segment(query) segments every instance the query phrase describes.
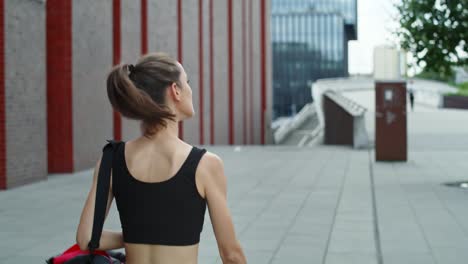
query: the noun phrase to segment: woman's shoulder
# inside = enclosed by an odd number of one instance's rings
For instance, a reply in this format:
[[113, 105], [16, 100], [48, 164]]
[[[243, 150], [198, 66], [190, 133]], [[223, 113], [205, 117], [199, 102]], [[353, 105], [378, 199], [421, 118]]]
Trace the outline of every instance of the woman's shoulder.
[[204, 155], [202, 157], [200, 162], [203, 162], [205, 166], [210, 166], [208, 167], [214, 166], [218, 166], [222, 164], [223, 162], [222, 158], [218, 155], [215, 153], [210, 151], [203, 147], [192, 146], [195, 148], [199, 150], [203, 151]]
[[209, 195], [210, 194], [221, 192], [226, 189], [227, 182], [227, 178], [224, 171], [224, 163], [221, 157], [215, 153], [208, 151], [206, 151], [199, 163], [196, 173], [196, 178], [202, 189], [201, 194], [205, 199], [209, 199], [209, 197], [214, 197]]
[[200, 174], [203, 178], [210, 177], [208, 178], [214, 177], [218, 177], [223, 174], [224, 168], [224, 163], [221, 157], [217, 154], [213, 152], [207, 150], [203, 148], [205, 151], [204, 155], [202, 156], [198, 165]]

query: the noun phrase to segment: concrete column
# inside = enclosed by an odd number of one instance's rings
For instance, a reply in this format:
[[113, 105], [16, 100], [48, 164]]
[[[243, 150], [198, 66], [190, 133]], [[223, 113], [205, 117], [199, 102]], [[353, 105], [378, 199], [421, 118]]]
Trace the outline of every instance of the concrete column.
[[[122, 63], [130, 63], [135, 64], [141, 55], [141, 1], [121, 1], [121, 31]], [[126, 141], [137, 137], [141, 136], [140, 121], [130, 120], [124, 117], [122, 119], [122, 140]]]
[[210, 91], [211, 78], [212, 78], [210, 65], [211, 53], [210, 30], [210, 21], [211, 17], [210, 12], [210, 3], [214, 0], [202, 0], [203, 4], [202, 8], [203, 18], [202, 16], [203, 26], [203, 62], [204, 66], [203, 68], [204, 90], [204, 108], [201, 114], [205, 115], [204, 116], [204, 145], [210, 144], [210, 139], [211, 135], [210, 126], [212, 125], [211, 116], [211, 107], [210, 100], [211, 96]]
[[228, 42], [227, 13], [228, 9], [227, 4], [227, 0], [217, 1], [213, 1], [213, 52], [214, 68], [212, 73], [214, 78], [214, 103], [212, 111], [214, 112], [214, 143], [220, 145], [227, 145], [229, 142], [229, 122], [228, 107], [229, 103], [228, 92]]
[[106, 144], [105, 140], [113, 138], [113, 118], [112, 108], [107, 97], [106, 84], [107, 75], [113, 63], [112, 41], [112, 0], [103, 0], [99, 1], [89, 0], [72, 1], [72, 41], [73, 45], [72, 68], [73, 104], [73, 144], [74, 170], [87, 169], [95, 165], [102, 152], [102, 147]]
[[4, 72], [5, 66], [5, 60], [4, 55], [5, 51], [4, 38], [5, 35], [4, 24], [5, 17], [4, 12], [5, 11], [4, 4], [4, 0], [0, 0], [0, 190], [6, 189], [7, 185], [6, 164], [6, 141], [5, 136], [6, 124], [5, 117], [6, 113], [5, 108], [5, 76]]
[[204, 116], [204, 107], [205, 103], [204, 99], [205, 89], [204, 90], [205, 83], [204, 74], [205, 76], [204, 68], [205, 64], [204, 59], [205, 58], [204, 53], [204, 37], [206, 34], [204, 30], [204, 20], [203, 18], [207, 15], [203, 14], [204, 10], [203, 0], [198, 0], [198, 51], [199, 55], [198, 68], [199, 72], [198, 77], [199, 77], [198, 88], [199, 104], [197, 108], [198, 113], [199, 129], [199, 144], [205, 144], [204, 135], [205, 135], [204, 124], [205, 123]]
[[265, 128], [265, 144], [274, 144], [273, 132], [271, 128], [272, 119], [273, 111], [273, 92], [272, 73], [273, 69], [272, 64], [272, 56], [271, 33], [270, 35], [271, 25], [270, 21], [271, 19], [271, 0], [265, 0], [265, 13], [266, 11], [265, 20], [265, 48], [266, 62], [264, 66], [265, 67], [266, 81], [266, 97]]
[[[5, 187], [10, 188], [28, 183], [46, 179], [47, 175], [47, 132], [46, 109], [46, 59], [45, 55], [46, 31], [46, 7], [43, 1], [25, 1], [5, 0], [3, 12], [4, 31], [2, 35], [4, 46], [2, 53], [4, 52], [4, 81], [4, 96], [1, 104], [5, 110], [4, 120], [1, 124], [6, 134], [4, 139], [6, 147], [1, 154], [6, 166], [6, 176], [3, 180]], [[61, 71], [53, 73], [54, 77], [60, 78]], [[56, 143], [65, 141], [69, 138], [58, 139]]]
[[245, 82], [243, 66], [244, 64], [244, 55], [243, 51], [244, 47], [243, 42], [244, 30], [246, 30], [243, 26], [243, 0], [234, 1], [232, 3], [232, 17], [233, 53], [233, 96], [234, 108], [233, 106], [234, 124], [233, 128], [234, 139], [233, 143], [237, 145], [244, 144], [244, 130], [245, 126], [244, 117], [244, 109], [245, 105], [244, 94], [244, 88]]
[[181, 41], [182, 45], [183, 60], [182, 63], [187, 74], [193, 93], [193, 105], [195, 112], [194, 116], [185, 120], [184, 121], [184, 135], [183, 139], [190, 144], [199, 144], [200, 124], [198, 116], [200, 114], [199, 109], [200, 98], [199, 79], [199, 68], [198, 27], [198, 0], [194, 0], [192, 1], [182, 1], [182, 37]]
[[148, 14], [149, 46], [149, 52], [165, 52], [177, 60], [177, 1], [173, 0], [149, 0]]
[[260, 51], [260, 33], [260, 22], [261, 24], [260, 15], [260, 0], [252, 0], [252, 6], [251, 6], [253, 14], [251, 28], [252, 26], [252, 58], [253, 62], [251, 71], [253, 76], [252, 79], [252, 87], [251, 94], [253, 102], [252, 109], [253, 140], [253, 144], [261, 144], [261, 139], [260, 135], [261, 131], [261, 76]]
[[246, 78], [247, 82], [246, 97], [246, 116], [247, 144], [252, 144], [253, 142], [253, 105], [252, 91], [253, 89], [253, 72], [252, 74], [253, 66], [252, 68], [253, 62], [253, 21], [253, 12], [252, 8], [253, 4], [250, 0], [245, 0], [246, 24], [246, 64], [245, 62], [246, 70]]

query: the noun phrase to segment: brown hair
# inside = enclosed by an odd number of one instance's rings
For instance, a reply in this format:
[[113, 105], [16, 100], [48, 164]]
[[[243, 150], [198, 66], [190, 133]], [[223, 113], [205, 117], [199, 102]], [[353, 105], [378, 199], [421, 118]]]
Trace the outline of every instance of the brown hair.
[[107, 82], [107, 91], [108, 97], [113, 108], [124, 116], [131, 119], [142, 121], [142, 129], [145, 136], [150, 136], [155, 134], [161, 127], [167, 127], [167, 119], [174, 121], [176, 116], [166, 104], [165, 91], [172, 83], [176, 83], [181, 87], [179, 79], [181, 74], [181, 70], [176, 60], [163, 53], [154, 53], [143, 56], [136, 65], [123, 64], [115, 66], [108, 75]]

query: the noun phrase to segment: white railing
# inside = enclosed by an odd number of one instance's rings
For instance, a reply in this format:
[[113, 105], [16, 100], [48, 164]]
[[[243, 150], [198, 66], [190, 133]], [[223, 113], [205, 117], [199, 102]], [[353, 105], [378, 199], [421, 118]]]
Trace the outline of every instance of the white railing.
[[282, 142], [290, 133], [294, 131], [300, 126], [311, 116], [315, 115], [316, 111], [315, 108], [314, 103], [309, 103], [304, 106], [295, 116], [288, 120], [283, 122], [279, 128], [275, 130], [274, 135], [274, 139], [276, 144], [278, 144]]

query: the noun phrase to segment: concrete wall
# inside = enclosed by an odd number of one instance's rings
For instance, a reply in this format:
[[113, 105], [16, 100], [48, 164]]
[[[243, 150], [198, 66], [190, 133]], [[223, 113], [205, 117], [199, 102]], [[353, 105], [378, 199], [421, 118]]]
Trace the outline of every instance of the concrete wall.
[[242, 34], [244, 29], [242, 25], [243, 18], [242, 13], [242, 1], [238, 1], [232, 0], [232, 14], [233, 56], [233, 77], [234, 111], [234, 144], [243, 144], [244, 120], [244, 102], [243, 91], [244, 87], [243, 65], [244, 58], [243, 57], [243, 43]]
[[211, 76], [210, 61], [211, 57], [210, 56], [210, 4], [210, 0], [204, 0], [203, 3], [203, 55], [204, 71], [203, 70], [204, 77], [204, 106], [203, 113], [199, 113], [204, 115], [204, 144], [210, 144], [211, 131], [210, 130], [211, 123], [210, 114], [211, 110], [210, 97], [210, 80]]
[[272, 122], [273, 110], [273, 84], [272, 82], [273, 78], [272, 73], [273, 69], [272, 65], [273, 63], [272, 59], [272, 55], [271, 34], [269, 33], [271, 29], [271, 25], [270, 21], [271, 15], [271, 1], [265, 1], [265, 8], [267, 12], [265, 19], [266, 20], [265, 24], [266, 30], [265, 28], [266, 36], [266, 65], [265, 63], [266, 71], [266, 102], [265, 123], [266, 121], [265, 128], [265, 144], [273, 144], [274, 140], [273, 131], [271, 127]]
[[[45, 178], [48, 172], [71, 172], [93, 167], [106, 140], [114, 135], [113, 113], [107, 98], [105, 81], [113, 62], [113, 0], [21, 1], [5, 0], [4, 21], [5, 67], [5, 151], [0, 147], [0, 157], [6, 157], [6, 177], [0, 177], [0, 189], [5, 178], [8, 186], [15, 186]], [[228, 7], [229, 0], [182, 1], [182, 39], [178, 38], [178, 15], [177, 0], [148, 0], [147, 11], [148, 52], [163, 51], [178, 59], [179, 55], [188, 75], [193, 92], [194, 117], [184, 121], [184, 140], [193, 145], [206, 144], [229, 145], [230, 128], [233, 130], [233, 144], [261, 144], [261, 97], [260, 0], [232, 0], [232, 9]], [[142, 12], [141, 1], [121, 1], [120, 11], [121, 33], [121, 63], [134, 63], [142, 56]], [[269, 25], [267, 20], [265, 33], [267, 38], [266, 57], [266, 82], [267, 108], [271, 108], [271, 49], [269, 43]], [[126, 141], [141, 136], [140, 122], [122, 118], [122, 140]], [[232, 11], [232, 68], [229, 68], [229, 34], [228, 11]], [[229, 77], [232, 73], [233, 106], [232, 111], [233, 122], [231, 127], [229, 100]], [[202, 7], [202, 36], [199, 31], [199, 3]], [[203, 109], [200, 110], [201, 88], [203, 84]], [[50, 27], [48, 31], [50, 37], [46, 43], [46, 27]], [[202, 39], [202, 55], [199, 51], [200, 35]], [[271, 117], [271, 112], [266, 112], [266, 123]], [[182, 46], [182, 52], [178, 55], [178, 44]], [[58, 72], [54, 76], [46, 72]], [[200, 120], [202, 114], [204, 120], [202, 125]], [[214, 12], [211, 18], [210, 6]], [[50, 10], [46, 13], [46, 3]]]
[[253, 102], [252, 108], [253, 130], [253, 144], [260, 144], [261, 122], [261, 80], [260, 75], [261, 77], [260, 44], [260, 0], [252, 0], [252, 14], [253, 12], [252, 21], [252, 52], [253, 60], [252, 67], [253, 67], [251, 71], [253, 75], [252, 82], [252, 87], [251, 94]]
[[[211, 111], [214, 116], [214, 144], [229, 144], [229, 72], [228, 27], [228, 0], [218, 1], [213, 1], [213, 47], [210, 46], [210, 0], [203, 0], [203, 58], [198, 51], [199, 40], [198, 19], [198, 1], [182, 1], [182, 52], [181, 56], [184, 67], [188, 75], [193, 92], [193, 102], [195, 114], [192, 118], [184, 120], [184, 140], [191, 144], [200, 144], [201, 123], [199, 115], [204, 114], [203, 133], [203, 144], [210, 144]], [[248, 143], [260, 144], [261, 134], [261, 86], [260, 13], [260, 0], [254, 1], [232, 1], [233, 22], [232, 26], [233, 48], [233, 116], [234, 144], [241, 144]], [[148, 0], [148, 30], [149, 52], [160, 51], [168, 53], [175, 58], [179, 58], [178, 50], [177, 17], [177, 1], [161, 0]], [[124, 63], [136, 53], [139, 46], [137, 34], [139, 30], [135, 24], [139, 17], [138, 9], [139, 1], [133, 3], [122, 3], [122, 53], [122, 59]], [[123, 121], [123, 139], [127, 140], [140, 134], [139, 130], [134, 129], [139, 125], [134, 122]], [[272, 105], [271, 78], [271, 67], [267, 65], [266, 88], [267, 109]], [[200, 93], [199, 74], [203, 74], [204, 102], [204, 109], [200, 112]], [[266, 25], [267, 36], [266, 40], [268, 44], [265, 51], [267, 64], [271, 64], [271, 49], [269, 43], [269, 25]], [[212, 76], [214, 83], [214, 104], [210, 105], [210, 80]], [[245, 37], [246, 59], [245, 65], [243, 59], [243, 37]], [[210, 50], [213, 54], [213, 72], [210, 71]], [[267, 124], [272, 117], [269, 110], [265, 116]], [[265, 129], [266, 141], [269, 142], [270, 129]], [[204, 66], [203, 73], [199, 70], [199, 60], [202, 60]], [[245, 29], [243, 25], [243, 4], [245, 4]], [[269, 10], [269, 1], [266, 1], [266, 10]], [[246, 94], [244, 99], [244, 84]], [[250, 11], [252, 19], [250, 22]]]
[[[121, 1], [121, 53], [121, 57], [122, 63], [128, 63], [135, 64], [141, 55], [141, 1]], [[140, 122], [122, 117], [122, 140], [126, 141], [141, 136]]]
[[96, 162], [97, 158], [101, 155], [105, 140], [113, 137], [113, 130], [112, 109], [108, 101], [106, 89], [106, 76], [112, 65], [112, 0], [81, 0], [72, 2], [72, 26], [73, 60], [72, 64], [73, 74], [73, 152], [75, 170], [87, 169]]
[[4, 39], [5, 51], [4, 55], [5, 83], [5, 97], [6, 165], [7, 188], [18, 186], [28, 182], [32, 182], [47, 178], [47, 139], [46, 106], [46, 86], [45, 27], [45, 3], [41, 1], [28, 1], [6, 0], [4, 4], [5, 32]]
[[252, 114], [253, 116], [252, 106], [253, 100], [251, 95], [253, 88], [253, 75], [252, 71], [253, 57], [252, 58], [253, 50], [253, 45], [252, 41], [253, 37], [252, 20], [253, 14], [251, 6], [252, 6], [251, 1], [244, 0], [245, 4], [246, 34], [245, 32], [246, 42], [246, 64], [245, 62], [246, 70], [246, 98], [245, 105], [247, 114], [246, 115], [246, 127], [247, 133], [246, 144], [252, 144], [253, 140], [253, 129]]
[[164, 52], [170, 54], [173, 58], [177, 58], [177, 1], [171, 0], [148, 0], [148, 30], [149, 52]]
[[229, 125], [228, 104], [229, 106], [228, 97], [228, 55], [227, 12], [227, 0], [222, 1], [213, 1], [213, 45], [214, 67], [213, 71], [214, 79], [214, 105], [212, 109], [214, 112], [214, 143], [218, 145], [227, 145], [229, 138]]
[[199, 115], [200, 92], [199, 83], [199, 58], [198, 9], [198, 1], [182, 1], [182, 37], [181, 41], [182, 45], [182, 64], [187, 74], [192, 90], [192, 96], [193, 106], [195, 111], [194, 116], [183, 121], [184, 130], [183, 139], [190, 144], [198, 145], [200, 141], [199, 138], [200, 128]]

